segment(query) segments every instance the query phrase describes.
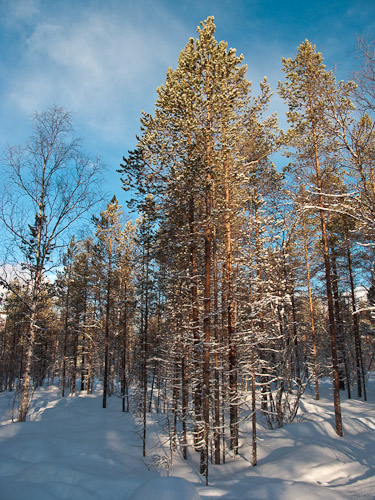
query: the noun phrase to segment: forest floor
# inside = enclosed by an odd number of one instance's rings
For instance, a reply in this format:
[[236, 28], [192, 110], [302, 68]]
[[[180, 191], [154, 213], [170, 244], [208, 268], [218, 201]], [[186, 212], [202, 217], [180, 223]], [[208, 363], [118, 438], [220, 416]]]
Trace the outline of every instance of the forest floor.
[[307, 393], [303, 398], [298, 415], [293, 423], [273, 431], [260, 425], [258, 435], [258, 466], [251, 466], [251, 421], [242, 423], [240, 448], [238, 457], [227, 457], [226, 465], [210, 465], [209, 487], [204, 485], [204, 480], [199, 474], [199, 455], [189, 448], [188, 460], [184, 461], [179, 451], [174, 453], [171, 465], [163, 415], [151, 415], [148, 430], [148, 457], [142, 458], [142, 445], [135, 419], [129, 414], [121, 413], [121, 401], [115, 397], [110, 397], [107, 409], [101, 409], [101, 391], [92, 395], [78, 394], [61, 399], [59, 387], [53, 386], [37, 389], [26, 423], [11, 423], [12, 393], [5, 392], [0, 395], [0, 500], [200, 500], [288, 500], [343, 499], [368, 500], [375, 499], [375, 378], [371, 378], [368, 389], [368, 402], [342, 397], [344, 438], [338, 437], [334, 430], [334, 416], [330, 382], [321, 383], [322, 399], [317, 402]]

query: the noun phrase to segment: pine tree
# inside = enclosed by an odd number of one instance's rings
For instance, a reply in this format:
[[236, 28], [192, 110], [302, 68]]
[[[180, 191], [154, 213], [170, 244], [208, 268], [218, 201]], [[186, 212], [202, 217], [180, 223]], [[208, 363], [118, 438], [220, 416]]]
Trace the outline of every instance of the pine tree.
[[120, 320], [119, 331], [120, 329], [121, 347], [120, 377], [121, 384], [122, 410], [129, 412], [130, 407], [129, 398], [130, 372], [130, 359], [132, 324], [133, 326], [135, 303], [135, 244], [136, 226], [132, 221], [128, 221], [125, 225], [121, 237], [121, 253], [119, 263], [119, 276], [118, 299], [118, 304]]
[[120, 245], [122, 224], [120, 220], [122, 212], [120, 206], [116, 197], [114, 196], [111, 201], [101, 213], [99, 218], [94, 217], [93, 220], [96, 226], [97, 250], [97, 257], [100, 261], [102, 269], [101, 269], [105, 299], [104, 326], [104, 350], [103, 373], [103, 408], [106, 408], [109, 385], [110, 361], [109, 355], [110, 351], [110, 344], [112, 340], [113, 332], [110, 331], [111, 327], [111, 317], [113, 306], [113, 291], [115, 288], [117, 278], [120, 255]]
[[[259, 98], [251, 98], [251, 85], [245, 78], [246, 66], [241, 66], [242, 58], [224, 42], [217, 42], [214, 37], [215, 26], [212, 18], [208, 18], [198, 29], [198, 39], [191, 38], [180, 55], [177, 68], [168, 70], [165, 84], [159, 88], [154, 116], [144, 114], [142, 118], [142, 130], [137, 149], [124, 159], [121, 171], [125, 189], [136, 188], [137, 198], [132, 205], [142, 209], [148, 196], [153, 196], [160, 227], [158, 234], [163, 246], [173, 250], [168, 262], [183, 280], [177, 288], [179, 295], [190, 291], [190, 311], [184, 309], [179, 317], [172, 320], [171, 327], [186, 332], [186, 339], [190, 337], [189, 352], [194, 411], [195, 445], [201, 454], [201, 473], [207, 476], [210, 442], [214, 433], [215, 461], [220, 461], [220, 438], [218, 426], [221, 404], [224, 415], [224, 399], [220, 397], [220, 381], [217, 375], [222, 366], [226, 368], [222, 381], [222, 389], [229, 382], [230, 431], [233, 453], [238, 453], [239, 398], [237, 346], [240, 340], [235, 317], [235, 257], [237, 236], [241, 226], [248, 193], [247, 183], [251, 182], [251, 172], [257, 164], [265, 160], [273, 146], [273, 140], [269, 131], [275, 124], [274, 118], [263, 123], [262, 116], [270, 97], [270, 88], [264, 80]], [[215, 430], [212, 434], [212, 414]], [[267, 143], [266, 134], [272, 139]]]
[[[335, 326], [334, 303], [332, 284], [332, 273], [329, 255], [329, 241], [328, 241], [325, 191], [328, 187], [324, 185], [323, 175], [329, 168], [330, 163], [329, 158], [335, 151], [336, 141], [332, 132], [334, 128], [327, 103], [337, 102], [340, 90], [332, 73], [326, 70], [323, 61], [323, 57], [309, 41], [305, 40], [298, 49], [295, 59], [283, 59], [283, 69], [285, 73], [286, 81], [279, 84], [279, 93], [289, 106], [287, 117], [290, 124], [289, 137], [290, 144], [295, 148], [299, 167], [303, 166], [312, 169], [309, 179], [316, 187], [317, 193], [316, 205], [320, 216], [321, 231], [326, 283], [332, 356], [334, 392], [334, 399], [336, 431], [339, 436], [343, 435], [339, 387], [339, 376], [337, 346], [337, 334]], [[325, 169], [322, 174], [322, 165]]]

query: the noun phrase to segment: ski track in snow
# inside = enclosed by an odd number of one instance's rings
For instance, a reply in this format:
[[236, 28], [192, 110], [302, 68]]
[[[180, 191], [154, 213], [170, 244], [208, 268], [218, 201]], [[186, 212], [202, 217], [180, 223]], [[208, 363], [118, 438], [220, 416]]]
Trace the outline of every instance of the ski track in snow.
[[189, 448], [188, 461], [184, 461], [179, 451], [173, 454], [173, 466], [167, 467], [169, 447], [162, 424], [163, 416], [151, 415], [148, 431], [148, 457], [142, 458], [142, 445], [133, 416], [121, 412], [121, 401], [115, 397], [109, 398], [108, 409], [101, 409], [101, 391], [93, 395], [79, 394], [62, 399], [58, 386], [37, 389], [26, 423], [11, 423], [10, 416], [13, 394], [6, 392], [0, 395], [0, 500], [176, 500], [295, 500], [346, 500], [375, 500], [375, 401], [374, 378], [368, 388], [368, 402], [342, 399], [344, 437], [339, 439], [334, 430], [334, 412], [329, 382], [321, 385], [322, 399], [316, 403], [309, 394], [304, 397], [295, 422], [280, 429], [270, 430], [260, 426], [258, 432], [258, 466], [251, 466], [251, 431], [250, 422], [241, 426], [240, 456], [227, 458], [225, 465], [210, 465], [208, 488], [199, 474], [199, 455]]

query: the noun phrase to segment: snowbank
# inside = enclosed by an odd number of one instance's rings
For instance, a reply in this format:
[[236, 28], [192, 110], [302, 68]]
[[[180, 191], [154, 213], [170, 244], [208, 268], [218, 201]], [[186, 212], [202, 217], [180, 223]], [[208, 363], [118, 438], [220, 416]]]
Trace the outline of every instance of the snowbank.
[[171, 477], [161, 477], [147, 482], [140, 486], [134, 493], [129, 496], [129, 500], [143, 500], [147, 499], [160, 500], [201, 500], [201, 498], [195, 487], [189, 482], [183, 478]]
[[258, 438], [258, 466], [251, 466], [251, 428], [241, 425], [240, 456], [228, 457], [225, 465], [211, 465], [208, 488], [199, 474], [199, 455], [190, 449], [187, 463], [178, 452], [174, 454], [172, 466], [167, 470], [155, 470], [148, 467], [153, 455], [160, 456], [168, 453], [168, 446], [162, 451], [165, 436], [156, 415], [151, 416], [148, 434], [148, 447], [149, 457], [143, 458], [141, 442], [132, 416], [121, 412], [121, 401], [110, 397], [107, 410], [101, 408], [101, 395], [76, 395], [61, 399], [59, 389], [55, 386], [36, 391], [27, 423], [11, 423], [10, 414], [13, 394], [6, 393], [0, 394], [0, 500], [215, 500], [288, 500], [293, 499], [314, 500], [318, 499], [333, 500], [343, 499], [368, 500], [375, 498], [375, 402], [373, 384], [369, 388], [369, 402], [345, 399], [342, 403], [344, 438], [339, 438], [334, 431], [334, 414], [329, 384], [321, 389], [324, 397], [316, 403], [308, 394], [303, 399], [300, 412], [294, 424], [273, 430], [259, 427]]

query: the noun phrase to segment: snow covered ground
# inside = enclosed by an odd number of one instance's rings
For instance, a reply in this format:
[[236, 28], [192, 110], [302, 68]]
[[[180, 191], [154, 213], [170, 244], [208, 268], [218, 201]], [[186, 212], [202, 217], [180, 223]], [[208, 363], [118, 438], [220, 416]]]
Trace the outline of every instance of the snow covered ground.
[[342, 399], [342, 408], [345, 437], [338, 438], [333, 430], [334, 418], [332, 401], [328, 382], [322, 388], [322, 400], [316, 403], [308, 394], [304, 397], [301, 410], [294, 423], [278, 430], [259, 429], [258, 460], [257, 467], [251, 467], [251, 432], [243, 428], [239, 457], [228, 459], [225, 465], [210, 467], [210, 484], [207, 488], [198, 473], [198, 454], [190, 450], [187, 463], [175, 452], [172, 467], [148, 467], [163, 455], [159, 447], [164, 438], [159, 423], [151, 422], [149, 437], [149, 457], [143, 460], [141, 442], [132, 416], [121, 412], [120, 400], [112, 397], [106, 410], [101, 408], [100, 392], [93, 395], [82, 394], [61, 399], [59, 389], [54, 386], [40, 389], [36, 392], [27, 423], [13, 423], [9, 420], [13, 394], [6, 393], [0, 394], [0, 500], [197, 500], [201, 499], [252, 500], [375, 499], [375, 379], [369, 385], [369, 402]]

